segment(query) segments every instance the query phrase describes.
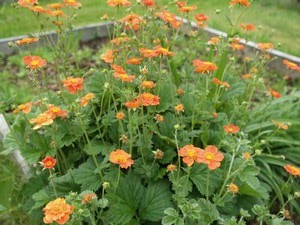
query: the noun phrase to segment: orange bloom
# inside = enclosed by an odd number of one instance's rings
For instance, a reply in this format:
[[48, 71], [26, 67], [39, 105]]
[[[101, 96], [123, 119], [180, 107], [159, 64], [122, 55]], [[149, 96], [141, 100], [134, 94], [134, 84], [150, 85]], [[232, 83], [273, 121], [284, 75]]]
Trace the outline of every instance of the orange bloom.
[[121, 45], [119, 44], [124, 43], [130, 41], [130, 38], [128, 37], [120, 37], [118, 38], [113, 39], [109, 42], [116, 44], [117, 45]]
[[53, 9], [60, 9], [64, 7], [64, 5], [60, 3], [55, 3], [51, 4], [48, 4], [47, 7]]
[[29, 44], [31, 43], [36, 42], [40, 39], [38, 38], [23, 38], [23, 39], [16, 41], [17, 46], [18, 45]]
[[154, 0], [141, 0], [142, 4], [149, 7], [155, 6], [155, 4]]
[[191, 6], [187, 6], [186, 3], [186, 1], [182, 1], [184, 2], [177, 2], [178, 10], [180, 12], [184, 13], [188, 13], [197, 9], [197, 6], [195, 5]]
[[141, 17], [137, 15], [132, 13], [133, 14], [130, 14], [122, 18], [122, 19], [119, 21], [125, 25], [125, 29], [129, 30], [130, 29], [136, 30], [140, 29], [140, 25], [145, 22], [144, 21]]
[[31, 11], [38, 13], [49, 13], [50, 11], [49, 10], [42, 7], [43, 6], [37, 6], [39, 5], [35, 6], [36, 5], [32, 6], [29, 7]]
[[154, 49], [154, 50], [158, 55], [167, 56], [172, 56], [175, 54], [172, 52], [168, 51], [168, 49], [166, 48], [161, 47], [163, 46], [156, 46]]
[[25, 103], [18, 106], [15, 112], [18, 112], [19, 110], [26, 114], [30, 112], [31, 112], [32, 106], [32, 102], [27, 102], [29, 103]]
[[234, 134], [238, 132], [239, 132], [240, 128], [239, 127], [234, 125], [235, 124], [230, 123], [232, 124], [226, 125], [228, 126], [224, 125], [223, 127], [225, 132], [227, 133]]
[[132, 82], [135, 78], [135, 76], [126, 74], [127, 73], [123, 74], [115, 73], [114, 74], [113, 76], [118, 79], [122, 80], [124, 82]]
[[156, 84], [152, 81], [144, 81], [141, 83], [141, 87], [143, 88], [147, 88], [150, 89], [154, 88]]
[[243, 50], [245, 46], [242, 44], [235, 43], [231, 43], [231, 45], [230, 45], [233, 50]]
[[65, 13], [63, 11], [59, 10], [53, 10], [55, 11], [50, 11], [49, 10], [48, 15], [53, 16], [58, 16], [65, 17]]
[[220, 41], [221, 40], [217, 37], [212, 37], [208, 42], [208, 44], [213, 45], [218, 45]]
[[183, 104], [179, 104], [175, 106], [174, 109], [176, 113], [183, 112], [184, 112], [184, 105]]
[[284, 168], [290, 175], [296, 176], [300, 176], [300, 168], [294, 166], [287, 164], [289, 165], [285, 165]]
[[140, 99], [142, 105], [145, 106], [151, 106], [149, 105], [154, 106], [159, 105], [160, 101], [158, 100], [160, 100], [159, 96], [156, 96], [150, 93], [145, 92], [138, 96], [138, 99]]
[[184, 90], [182, 88], [178, 88], [176, 91], [176, 93], [180, 96], [182, 96], [184, 94]]
[[69, 219], [71, 213], [72, 214], [74, 208], [73, 206], [66, 203], [65, 199], [61, 198], [57, 198], [57, 199], [48, 203], [43, 209], [45, 215], [43, 219], [43, 222], [47, 224], [49, 224], [55, 222], [56, 222], [61, 225], [66, 223]]
[[77, 8], [82, 6], [81, 3], [74, 0], [64, 0], [65, 5], [70, 7]]
[[94, 199], [97, 198], [96, 194], [94, 193], [86, 193], [88, 194], [84, 194], [82, 197], [82, 204], [86, 204], [90, 202]]
[[196, 21], [198, 27], [200, 27], [204, 29], [206, 27], [206, 23], [205, 25], [206, 21], [210, 18], [208, 17], [204, 14], [195, 14], [194, 17]]
[[89, 93], [87, 94], [81, 98], [80, 105], [84, 107], [88, 105], [86, 104], [88, 104], [90, 100], [91, 100], [96, 96], [92, 93]]
[[240, 24], [240, 28], [241, 27], [246, 31], [253, 31], [257, 28], [252, 24]]
[[134, 99], [134, 100], [126, 102], [124, 105], [128, 108], [131, 109], [129, 108], [135, 109], [141, 106], [141, 101], [138, 99]]
[[68, 88], [68, 91], [72, 94], [76, 94], [78, 90], [83, 90], [83, 78], [78, 77], [72, 78], [74, 77], [69, 77], [66, 79], [62, 80], [63, 86]]
[[178, 151], [178, 155], [182, 157], [183, 157], [183, 162], [187, 164], [188, 168], [189, 167], [193, 165], [195, 161], [196, 161], [198, 164], [201, 160], [200, 156], [204, 153], [204, 150], [200, 148], [196, 147], [193, 145], [187, 145], [183, 147]]
[[251, 154], [248, 152], [246, 152], [242, 154], [242, 157], [246, 160], [250, 160], [251, 158]]
[[288, 129], [288, 125], [283, 123], [277, 122], [279, 121], [272, 120], [272, 123], [280, 129], [287, 130]]
[[125, 116], [124, 112], [120, 111], [121, 112], [117, 112], [116, 117], [117, 120], [122, 120], [126, 117]]
[[43, 113], [41, 114], [36, 118], [34, 118], [29, 121], [31, 124], [35, 124], [35, 127], [34, 125], [33, 130], [35, 130], [41, 128], [42, 126], [46, 126], [51, 124], [53, 123], [53, 119], [50, 117], [52, 116], [46, 113]]
[[127, 60], [126, 59], [126, 64], [130, 64], [135, 65], [141, 64], [141, 61], [144, 59], [140, 58], [131, 58]]
[[175, 14], [169, 13], [168, 11], [164, 10], [160, 13], [157, 13], [156, 16], [157, 16], [161, 19], [167, 23], [169, 23], [172, 27], [176, 29], [180, 27], [182, 23], [182, 21], [178, 21]]
[[263, 51], [270, 50], [272, 50], [274, 47], [272, 43], [259, 43], [257, 44], [258, 48], [259, 48]]
[[38, 0], [18, 0], [17, 4], [23, 7], [27, 7], [32, 6], [38, 4]]
[[238, 193], [239, 189], [237, 185], [233, 183], [230, 183], [228, 187], [228, 190], [233, 193], [235, 194]]
[[248, 0], [231, 0], [230, 5], [234, 5], [237, 4], [242, 5], [247, 7], [251, 5], [250, 4]]
[[284, 61], [283, 59], [283, 62], [287, 67], [289, 69], [300, 71], [300, 66], [299, 66], [296, 64], [289, 61], [285, 59]]
[[126, 7], [131, 5], [131, 2], [127, 0], [107, 0], [107, 2], [106, 2], [108, 6], [117, 7], [119, 6]]
[[271, 88], [269, 88], [269, 91], [270, 95], [274, 97], [274, 98], [278, 98], [282, 97], [281, 93], [277, 92]]
[[148, 58], [157, 57], [159, 55], [158, 52], [157, 52], [154, 50], [150, 49], [140, 48], [139, 51], [142, 55], [143, 57]]
[[252, 79], [253, 77], [253, 75], [249, 73], [247, 74], [242, 75], [242, 79]]
[[45, 60], [38, 56], [25, 56], [23, 57], [23, 61], [27, 66], [28, 68], [33, 69], [38, 69], [46, 65], [47, 64], [46, 60]]
[[167, 171], [170, 172], [172, 172], [176, 170], [177, 168], [177, 166], [173, 164], [169, 164], [167, 167]]
[[108, 50], [103, 54], [101, 55], [101, 59], [105, 61], [107, 63], [112, 63], [114, 59], [114, 52], [116, 51], [112, 50]]
[[213, 112], [212, 115], [213, 117], [217, 118], [218, 116], [219, 115], [215, 112]]
[[158, 114], [156, 114], [156, 116], [154, 118], [158, 124], [158, 122], [163, 122], [164, 121], [164, 117], [162, 115]]
[[59, 107], [52, 104], [48, 104], [50, 105], [47, 105], [48, 110], [43, 113], [47, 114], [51, 119], [55, 119], [56, 117], [65, 118], [67, 117], [67, 111], [65, 110], [63, 110]]
[[230, 87], [230, 86], [227, 82], [221, 81], [217, 78], [213, 78], [213, 82], [217, 85], [221, 85], [219, 86], [224, 87], [227, 89], [231, 88]]
[[131, 155], [126, 152], [125, 151], [121, 149], [117, 149], [117, 150], [111, 152], [109, 156], [109, 161], [115, 164], [119, 164], [120, 167], [126, 169], [130, 167], [134, 162], [131, 158]]
[[53, 169], [56, 163], [56, 159], [50, 156], [48, 156], [44, 158], [41, 162], [42, 166], [43, 164], [44, 169]]
[[214, 71], [218, 69], [218, 68], [215, 63], [210, 62], [202, 61], [198, 59], [194, 59], [196, 60], [193, 60], [194, 71], [198, 73], [203, 73], [201, 74], [213, 72]]
[[224, 155], [220, 152], [219, 153], [217, 147], [212, 145], [208, 145], [205, 149], [205, 151], [201, 151], [200, 155], [199, 156], [199, 160], [196, 162], [201, 163], [207, 164], [208, 168], [211, 170], [213, 170], [219, 167], [220, 167], [221, 163], [220, 162], [224, 159]]

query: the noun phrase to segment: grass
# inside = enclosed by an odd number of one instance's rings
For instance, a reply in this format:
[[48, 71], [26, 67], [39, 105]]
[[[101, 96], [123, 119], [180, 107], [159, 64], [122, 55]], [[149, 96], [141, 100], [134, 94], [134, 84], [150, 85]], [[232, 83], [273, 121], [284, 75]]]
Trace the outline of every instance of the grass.
[[[256, 0], [251, 7], [245, 14], [241, 22], [246, 23], [253, 23], [260, 29], [247, 35], [248, 38], [256, 42], [272, 42], [278, 49], [300, 57], [300, 45], [294, 44], [300, 41], [299, 39], [300, 27], [296, 21], [300, 21], [300, 4], [295, 0]], [[28, 34], [38, 30], [39, 27], [30, 12], [22, 8], [17, 9], [10, 6], [10, 4], [3, 4], [0, 9], [0, 38]], [[229, 0], [211, 0], [207, 1], [189, 0], [187, 4], [198, 4], [197, 13], [204, 13], [210, 17], [208, 26], [227, 32], [229, 28], [226, 16], [238, 11], [237, 9], [231, 10], [228, 8], [229, 4]], [[86, 1], [82, 1], [83, 7], [78, 11], [78, 15], [76, 25], [81, 25], [90, 23], [101, 22], [100, 18], [105, 12], [109, 15], [113, 15], [114, 9], [106, 6], [106, 0], [90, 0]], [[41, 5], [55, 1], [50, 1], [40, 0]], [[222, 9], [220, 15], [215, 13], [216, 9]], [[157, 0], [157, 2], [167, 2], [163, 0]], [[176, 12], [174, 6], [171, 10]]]

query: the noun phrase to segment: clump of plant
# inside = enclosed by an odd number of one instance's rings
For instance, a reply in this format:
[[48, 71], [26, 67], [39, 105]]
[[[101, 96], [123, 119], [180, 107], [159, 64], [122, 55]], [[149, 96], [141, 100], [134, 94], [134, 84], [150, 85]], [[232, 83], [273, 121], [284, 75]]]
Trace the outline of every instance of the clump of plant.
[[[208, 17], [201, 13], [194, 14], [197, 9], [183, 1], [176, 2], [179, 13], [188, 20], [179, 19], [153, 0], [141, 0], [135, 4], [128, 0], [108, 0], [105, 4], [115, 8], [114, 27], [110, 42], [99, 56], [100, 65], [75, 75], [65, 66], [57, 72], [56, 79], [58, 91], [39, 92], [35, 99], [15, 107], [16, 118], [4, 142], [8, 153], [17, 148], [31, 167], [31, 176], [23, 187], [24, 209], [34, 218], [47, 224], [162, 224], [243, 224], [254, 222], [270, 224], [293, 224], [299, 212], [299, 183], [300, 169], [297, 164], [300, 145], [291, 129], [299, 129], [299, 110], [290, 113], [291, 109], [299, 108], [299, 97], [294, 92], [286, 93], [274, 89], [270, 83], [264, 80], [267, 65], [271, 59], [269, 53], [273, 47], [271, 43], [261, 43], [257, 46], [262, 50], [253, 55], [241, 57], [238, 52], [246, 46], [239, 36], [242, 32], [255, 30], [254, 24], [239, 25], [239, 19], [252, 3], [246, 0], [232, 0], [230, 4], [237, 16], [230, 19], [232, 30], [227, 39], [222, 37], [205, 38], [203, 34]], [[28, 68], [28, 75], [34, 82], [36, 88], [40, 87], [39, 77], [44, 76], [43, 82], [47, 81], [45, 70], [48, 62], [41, 56], [27, 54], [22, 60]], [[78, 7], [81, 3], [65, 0], [65, 7]], [[37, 8], [36, 1], [26, 1], [26, 8]], [[126, 16], [118, 18], [122, 7], [128, 7]], [[298, 66], [286, 61], [288, 69], [299, 70]], [[64, 48], [57, 47], [58, 56], [65, 55]], [[40, 11], [37, 15], [43, 17], [54, 13]], [[143, 10], [145, 16], [137, 15], [134, 10]], [[189, 24], [192, 19], [196, 21], [197, 29]]]

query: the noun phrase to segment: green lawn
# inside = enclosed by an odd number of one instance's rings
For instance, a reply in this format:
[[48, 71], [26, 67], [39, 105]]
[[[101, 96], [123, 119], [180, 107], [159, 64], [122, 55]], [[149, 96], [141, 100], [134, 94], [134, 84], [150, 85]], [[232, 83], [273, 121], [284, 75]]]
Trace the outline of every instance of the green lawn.
[[[299, 24], [300, 18], [300, 4], [295, 0], [256, 0], [243, 17], [241, 22], [246, 23], [253, 23], [257, 26], [262, 27], [248, 36], [252, 40], [258, 42], [271, 42], [275, 44], [276, 48], [298, 56], [300, 56], [300, 47], [299, 43], [300, 39], [300, 28]], [[38, 30], [38, 26], [31, 13], [24, 9], [19, 9], [13, 8], [8, 4], [3, 4], [0, 9], [0, 37], [6, 37], [30, 33]], [[209, 26], [226, 32], [229, 28], [226, 16], [239, 11], [236, 6], [233, 11], [228, 8], [230, 0], [189, 0], [187, 4], [197, 4], [198, 6], [197, 13], [206, 13], [210, 18], [208, 24]], [[113, 9], [106, 6], [106, 0], [82, 0], [83, 7], [78, 12], [77, 24], [84, 24], [100, 22], [100, 18], [105, 12], [109, 15], [113, 15]], [[46, 2], [56, 2], [51, 0], [52, 1], [39, 0], [42, 5]], [[220, 9], [221, 11], [220, 15], [215, 14], [215, 9]], [[172, 1], [161, 0], [157, 0], [157, 2], [170, 2]], [[177, 11], [174, 7], [172, 10]], [[281, 46], [277, 46], [280, 42]]]

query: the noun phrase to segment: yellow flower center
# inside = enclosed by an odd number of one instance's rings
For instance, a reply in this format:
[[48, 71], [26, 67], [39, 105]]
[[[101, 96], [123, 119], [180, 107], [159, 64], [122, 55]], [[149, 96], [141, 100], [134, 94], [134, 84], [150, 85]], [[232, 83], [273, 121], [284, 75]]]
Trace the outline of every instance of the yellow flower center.
[[196, 156], [196, 151], [193, 149], [187, 149], [187, 153], [186, 153], [188, 157], [193, 158], [197, 157]]
[[32, 60], [31, 62], [31, 66], [38, 66], [39, 65], [39, 61], [37, 60]]
[[205, 156], [206, 159], [209, 160], [213, 160], [214, 156], [212, 153], [207, 153]]

